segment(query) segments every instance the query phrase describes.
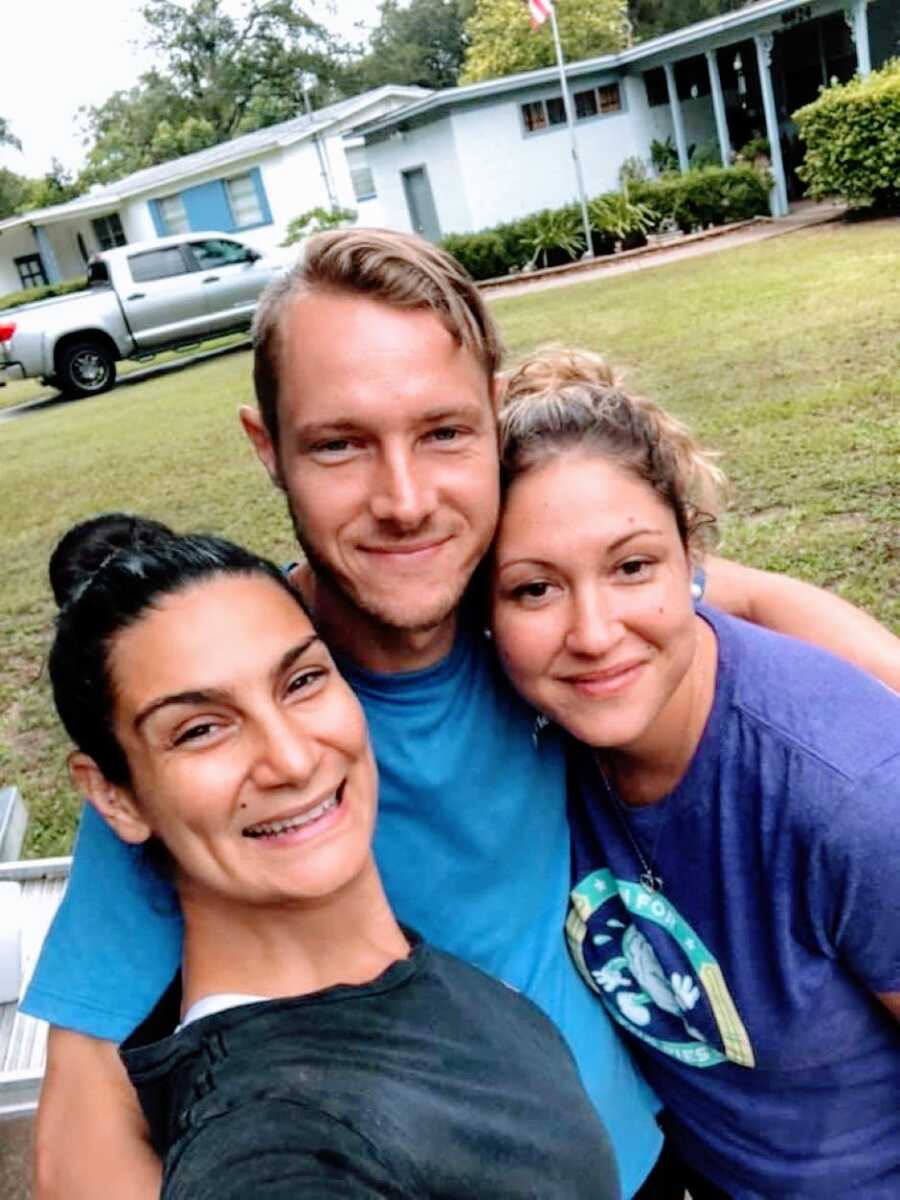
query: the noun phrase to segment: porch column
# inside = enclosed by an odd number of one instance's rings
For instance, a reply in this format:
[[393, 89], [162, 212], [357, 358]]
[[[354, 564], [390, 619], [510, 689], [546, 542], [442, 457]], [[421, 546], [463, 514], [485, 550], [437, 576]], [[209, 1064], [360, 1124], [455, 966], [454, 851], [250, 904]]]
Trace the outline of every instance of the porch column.
[[723, 93], [715, 50], [706, 50], [705, 55], [707, 61], [716, 126], [722, 164], [726, 167], [730, 165], [732, 149], [729, 134]]
[[853, 0], [852, 6], [845, 10], [845, 19], [851, 31], [851, 35], [855, 44], [857, 60], [857, 69], [860, 76], [865, 78], [871, 71], [871, 59], [867, 15], [867, 5], [870, 0]]
[[62, 277], [50, 239], [43, 227], [34, 225], [32, 229], [41, 258], [48, 283], [60, 282]]
[[673, 65], [668, 62], [663, 64], [667, 87], [669, 102], [672, 115], [679, 168], [682, 173], [687, 172], [689, 166], [685, 133], [682, 114], [675, 78]]
[[771, 57], [774, 39], [772, 34], [753, 34], [756, 51], [762, 97], [766, 123], [766, 131], [770, 146], [770, 154], [774, 185], [770, 201], [772, 215], [776, 217], [786, 215], [789, 209], [787, 195], [787, 187], [781, 150], [779, 125], [770, 69]]

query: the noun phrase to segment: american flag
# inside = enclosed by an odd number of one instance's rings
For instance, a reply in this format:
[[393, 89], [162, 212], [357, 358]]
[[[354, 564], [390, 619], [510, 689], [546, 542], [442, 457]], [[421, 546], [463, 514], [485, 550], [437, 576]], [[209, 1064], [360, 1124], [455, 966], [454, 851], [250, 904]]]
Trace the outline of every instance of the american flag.
[[552, 0], [527, 0], [530, 22], [533, 28], [536, 28], [543, 24], [550, 16], [552, 4]]

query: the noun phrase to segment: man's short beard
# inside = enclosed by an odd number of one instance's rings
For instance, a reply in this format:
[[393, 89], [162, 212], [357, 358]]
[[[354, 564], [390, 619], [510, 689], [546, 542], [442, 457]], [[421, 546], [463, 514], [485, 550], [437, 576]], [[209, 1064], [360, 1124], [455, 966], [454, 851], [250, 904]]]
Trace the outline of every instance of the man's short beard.
[[290, 518], [297, 541], [308, 564], [320, 585], [341, 599], [344, 604], [360, 613], [369, 621], [373, 621], [385, 629], [406, 633], [427, 632], [439, 626], [456, 612], [466, 588], [460, 588], [460, 595], [448, 597], [446, 602], [437, 613], [423, 620], [401, 622], [375, 605], [366, 604], [365, 600], [347, 589], [340, 578], [318, 554], [304, 533], [291, 504], [289, 495], [285, 489], [285, 497]]

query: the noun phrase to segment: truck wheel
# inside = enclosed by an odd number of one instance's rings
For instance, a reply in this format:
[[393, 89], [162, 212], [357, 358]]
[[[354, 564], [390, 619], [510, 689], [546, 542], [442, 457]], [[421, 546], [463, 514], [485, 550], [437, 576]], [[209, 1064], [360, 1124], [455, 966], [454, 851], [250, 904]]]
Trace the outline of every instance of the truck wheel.
[[64, 394], [76, 397], [96, 395], [108, 390], [114, 386], [116, 378], [116, 364], [110, 350], [101, 343], [87, 341], [72, 343], [64, 348], [59, 356], [58, 364], [57, 383]]

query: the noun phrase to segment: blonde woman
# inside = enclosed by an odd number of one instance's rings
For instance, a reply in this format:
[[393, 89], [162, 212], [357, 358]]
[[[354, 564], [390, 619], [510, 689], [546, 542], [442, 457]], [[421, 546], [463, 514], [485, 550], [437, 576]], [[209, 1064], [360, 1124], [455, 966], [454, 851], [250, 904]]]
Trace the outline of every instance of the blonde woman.
[[571, 949], [586, 981], [621, 1027], [664, 1105], [670, 1145], [689, 1166], [692, 1200], [858, 1194], [872, 1200], [900, 1193], [900, 698], [864, 674], [817, 649], [693, 604], [692, 580], [714, 522], [721, 477], [684, 428], [653, 404], [629, 395], [597, 358], [555, 350], [528, 360], [510, 380], [500, 430], [507, 491], [495, 551], [492, 600], [494, 634], [506, 672], [534, 708], [572, 735], [573, 889], [567, 930]]

